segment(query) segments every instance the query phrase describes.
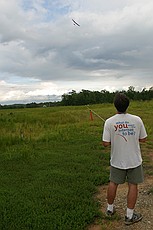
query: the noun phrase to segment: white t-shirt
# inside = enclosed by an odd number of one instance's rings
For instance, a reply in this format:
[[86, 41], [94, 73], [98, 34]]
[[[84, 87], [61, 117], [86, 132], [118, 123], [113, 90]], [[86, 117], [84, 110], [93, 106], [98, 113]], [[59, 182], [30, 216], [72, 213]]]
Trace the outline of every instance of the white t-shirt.
[[126, 113], [127, 114], [117, 114], [107, 119], [104, 125], [103, 137], [103, 141], [107, 142], [111, 142], [111, 155], [110, 164], [113, 166], [117, 168], [123, 169], [134, 168], [140, 165], [141, 165], [142, 161], [139, 139], [143, 139], [143, 138], [147, 137], [147, 134], [143, 123], [140, 117]]

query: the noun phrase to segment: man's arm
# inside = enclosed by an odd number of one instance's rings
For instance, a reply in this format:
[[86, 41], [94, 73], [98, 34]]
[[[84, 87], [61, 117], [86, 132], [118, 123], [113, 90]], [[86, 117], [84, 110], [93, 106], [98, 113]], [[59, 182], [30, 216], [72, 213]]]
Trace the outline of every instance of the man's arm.
[[110, 146], [111, 144], [111, 142], [108, 142], [104, 141], [102, 142], [104, 147]]
[[139, 139], [139, 142], [143, 143], [146, 142], [147, 138], [141, 138], [143, 139]]
[[102, 144], [105, 148], [106, 147], [111, 145], [110, 139], [111, 141], [110, 130], [110, 126], [108, 121], [107, 119], [104, 125], [103, 133], [102, 140]]

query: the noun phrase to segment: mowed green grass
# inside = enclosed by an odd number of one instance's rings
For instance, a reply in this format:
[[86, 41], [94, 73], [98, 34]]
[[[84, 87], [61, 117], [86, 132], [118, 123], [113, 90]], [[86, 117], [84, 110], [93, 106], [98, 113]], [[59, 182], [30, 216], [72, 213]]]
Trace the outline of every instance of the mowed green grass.
[[[94, 195], [97, 191], [97, 186], [108, 182], [109, 168], [109, 149], [104, 149], [101, 144], [101, 138], [103, 126], [103, 121], [94, 115], [94, 121], [90, 120], [89, 112], [85, 106], [79, 106], [77, 107], [59, 107], [32, 109], [8, 110], [1, 110], [0, 113], [0, 179], [0, 229], [15, 230], [21, 229], [66, 230], [83, 230], [97, 218], [102, 218], [99, 208], [99, 203], [94, 199]], [[145, 154], [151, 151], [153, 135], [152, 132], [153, 123], [152, 119], [153, 105], [153, 101], [148, 102], [133, 102], [129, 108], [129, 112], [139, 115], [143, 119], [149, 134], [148, 143], [143, 146], [146, 170], [149, 163], [148, 157]], [[105, 119], [113, 115], [115, 111], [112, 104], [92, 105], [92, 109]]]

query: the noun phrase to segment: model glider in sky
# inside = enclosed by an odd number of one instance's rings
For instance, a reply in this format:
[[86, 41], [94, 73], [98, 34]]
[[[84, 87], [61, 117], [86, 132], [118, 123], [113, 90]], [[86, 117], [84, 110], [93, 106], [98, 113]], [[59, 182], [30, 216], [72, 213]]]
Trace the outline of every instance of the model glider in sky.
[[72, 20], [74, 24], [75, 25], [80, 26], [73, 18]]

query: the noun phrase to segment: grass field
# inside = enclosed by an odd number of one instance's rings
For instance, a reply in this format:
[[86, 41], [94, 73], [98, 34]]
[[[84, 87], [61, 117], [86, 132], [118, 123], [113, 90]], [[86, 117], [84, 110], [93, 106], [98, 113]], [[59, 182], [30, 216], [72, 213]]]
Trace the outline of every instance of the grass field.
[[[95, 116], [93, 122], [89, 118], [89, 112], [84, 105], [76, 107], [59, 107], [32, 109], [8, 110], [0, 110], [0, 128], [1, 126], [0, 136], [0, 229], [9, 230], [26, 230], [30, 229], [39, 230], [83, 230], [97, 218], [104, 218], [99, 211], [99, 204], [93, 198], [97, 190], [97, 186], [108, 182], [109, 168], [109, 149], [104, 149], [101, 144], [101, 138], [103, 123], [99, 118]], [[149, 155], [153, 147], [153, 134], [152, 130], [153, 124], [152, 116], [153, 110], [153, 101], [147, 102], [132, 102], [129, 111], [142, 117], [149, 135], [147, 144], [142, 146], [146, 173], [152, 174], [152, 166], [149, 160]], [[90, 107], [105, 119], [116, 113], [112, 104], [103, 104], [101, 105], [93, 105]]]

